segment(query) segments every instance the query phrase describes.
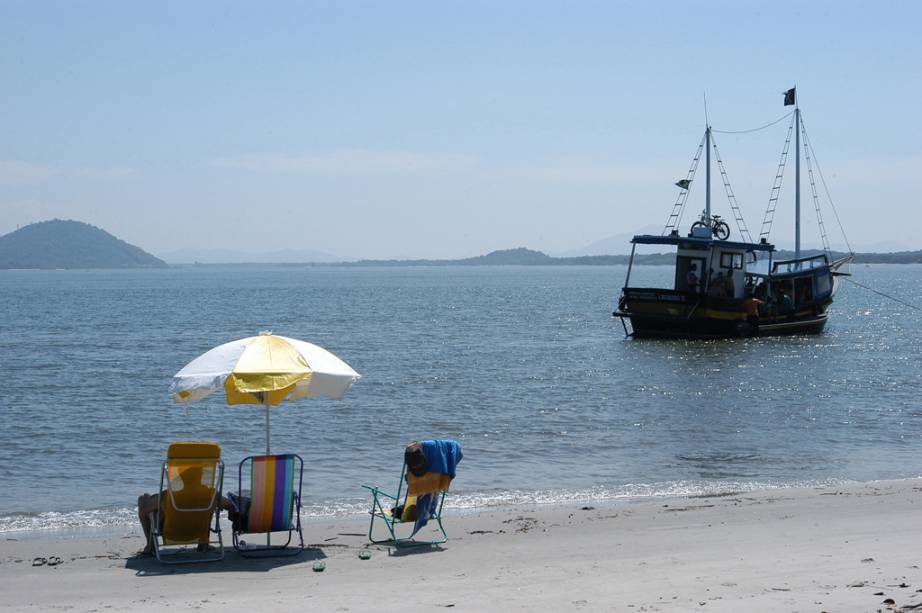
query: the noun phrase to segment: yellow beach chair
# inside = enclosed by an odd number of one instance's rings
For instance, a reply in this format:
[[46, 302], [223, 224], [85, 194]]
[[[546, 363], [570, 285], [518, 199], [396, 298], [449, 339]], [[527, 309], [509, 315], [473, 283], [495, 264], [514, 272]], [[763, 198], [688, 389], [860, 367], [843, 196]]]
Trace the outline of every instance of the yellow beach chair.
[[[151, 515], [152, 540], [156, 557], [162, 563], [183, 563], [217, 561], [223, 558], [224, 553], [219, 520], [224, 468], [219, 444], [204, 442], [177, 442], [169, 446], [166, 460], [162, 463], [157, 509]], [[190, 551], [188, 545], [195, 545], [195, 549]]]

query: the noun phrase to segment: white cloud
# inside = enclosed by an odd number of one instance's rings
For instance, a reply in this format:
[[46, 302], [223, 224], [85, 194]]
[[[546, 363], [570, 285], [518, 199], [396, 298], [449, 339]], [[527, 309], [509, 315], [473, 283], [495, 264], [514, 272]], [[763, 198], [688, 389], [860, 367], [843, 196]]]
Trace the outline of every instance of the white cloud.
[[302, 174], [329, 175], [438, 175], [469, 170], [476, 165], [476, 160], [469, 156], [442, 153], [428, 154], [400, 151], [345, 150], [336, 152], [295, 155], [271, 154], [216, 159], [212, 162], [214, 166], [264, 172], [282, 172]]
[[111, 179], [121, 179], [136, 178], [141, 176], [141, 172], [137, 169], [129, 167], [103, 167], [99, 168], [79, 167], [74, 167], [61, 170], [62, 174], [73, 177], [81, 177]]
[[0, 184], [6, 184], [29, 183], [43, 180], [48, 178], [55, 174], [54, 170], [48, 166], [15, 160], [0, 160]]
[[126, 167], [82, 167], [54, 166], [39, 164], [17, 160], [0, 160], [0, 184], [16, 184], [41, 182], [55, 177], [74, 178], [91, 178], [114, 179], [135, 178], [141, 174], [137, 169]]

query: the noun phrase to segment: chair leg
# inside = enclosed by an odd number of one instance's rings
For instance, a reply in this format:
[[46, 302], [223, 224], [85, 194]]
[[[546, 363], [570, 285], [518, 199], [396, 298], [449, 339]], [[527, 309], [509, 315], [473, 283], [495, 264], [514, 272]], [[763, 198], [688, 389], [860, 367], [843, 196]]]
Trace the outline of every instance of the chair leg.
[[[393, 522], [387, 520], [385, 516], [385, 511], [378, 494], [377, 490], [372, 490], [373, 500], [372, 508], [369, 512], [371, 518], [369, 526], [368, 537], [369, 542], [373, 544], [382, 544], [390, 542], [397, 542], [397, 537], [393, 526]], [[377, 518], [381, 519], [387, 528], [390, 535], [390, 539], [374, 540], [373, 535], [374, 525]]]
[[[371, 544], [383, 544], [391, 542], [396, 542], [397, 538], [392, 523], [385, 518], [377, 515], [374, 511], [370, 512], [371, 518], [368, 534], [368, 539]], [[375, 521], [379, 517], [382, 521], [390, 534], [390, 538], [375, 540], [373, 537], [373, 533]]]
[[[178, 557], [180, 552], [184, 551], [185, 545], [178, 552], [168, 551], [162, 551], [161, 539], [163, 535], [160, 532], [159, 524], [151, 523], [151, 541], [157, 561], [163, 564], [185, 564], [221, 561], [224, 557], [224, 552], [223, 537], [220, 529], [209, 528], [209, 532], [216, 533], [218, 555], [209, 556], [207, 555], [186, 559], [182, 559]], [[205, 546], [211, 547], [211, 538], [209, 537], [208, 542]], [[151, 513], [151, 521], [153, 522], [155, 514]]]
[[[234, 540], [234, 548], [242, 557], [253, 558], [278, 557], [299, 555], [305, 548], [301, 526], [297, 526], [288, 530], [288, 538], [285, 544], [262, 546], [258, 546], [251, 548], [244, 548], [240, 546], [239, 536], [242, 534], [251, 534], [234, 532], [232, 536]], [[298, 533], [299, 537], [298, 545], [289, 548], [294, 531]], [[255, 534], [265, 535], [267, 533], [252, 533]]]

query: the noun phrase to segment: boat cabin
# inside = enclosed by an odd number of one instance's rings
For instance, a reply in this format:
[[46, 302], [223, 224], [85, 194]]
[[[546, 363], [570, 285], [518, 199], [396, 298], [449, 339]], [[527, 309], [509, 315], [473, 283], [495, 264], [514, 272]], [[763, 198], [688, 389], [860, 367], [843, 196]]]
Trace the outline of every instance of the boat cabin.
[[759, 262], [755, 252], [762, 251], [770, 254], [775, 247], [768, 243], [748, 243], [717, 240], [711, 237], [709, 229], [707, 234], [697, 236], [693, 233], [685, 237], [679, 237], [677, 233], [665, 236], [641, 235], [633, 237], [632, 257], [629, 266], [633, 265], [634, 250], [637, 244], [669, 245], [676, 248], [674, 283], [671, 289], [677, 293], [709, 296], [728, 299], [744, 299], [746, 287], [754, 283], [749, 271], [752, 265]]

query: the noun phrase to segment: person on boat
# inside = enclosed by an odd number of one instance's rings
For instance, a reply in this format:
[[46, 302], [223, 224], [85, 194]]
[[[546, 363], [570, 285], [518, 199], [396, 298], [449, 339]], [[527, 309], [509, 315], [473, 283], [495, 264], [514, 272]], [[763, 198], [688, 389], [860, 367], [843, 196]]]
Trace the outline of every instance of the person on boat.
[[725, 280], [724, 287], [725, 293], [727, 297], [734, 298], [735, 296], [735, 286], [732, 274], [732, 271], [728, 271]]
[[715, 297], [725, 297], [726, 295], [725, 279], [722, 271], [717, 274], [716, 278], [711, 278], [708, 289], [708, 296]]
[[784, 312], [783, 305], [783, 287], [781, 283], [777, 281], [774, 281], [769, 284], [766, 300], [767, 304], [766, 306], [769, 314], [774, 315], [782, 314]]
[[747, 291], [744, 299], [742, 303], [743, 310], [746, 314], [746, 318], [747, 322], [753, 330], [758, 330], [759, 320], [760, 308], [764, 303], [763, 301], [755, 297], [751, 291]]
[[789, 314], [793, 313], [795, 309], [794, 306], [794, 300], [789, 289], [783, 285], [780, 289], [781, 291], [781, 305], [784, 313]]
[[686, 275], [686, 279], [688, 290], [695, 293], [699, 293], [699, 279], [697, 273], [697, 265], [692, 262]]

